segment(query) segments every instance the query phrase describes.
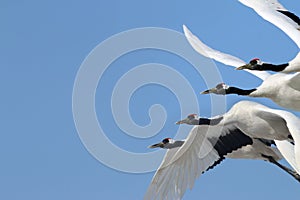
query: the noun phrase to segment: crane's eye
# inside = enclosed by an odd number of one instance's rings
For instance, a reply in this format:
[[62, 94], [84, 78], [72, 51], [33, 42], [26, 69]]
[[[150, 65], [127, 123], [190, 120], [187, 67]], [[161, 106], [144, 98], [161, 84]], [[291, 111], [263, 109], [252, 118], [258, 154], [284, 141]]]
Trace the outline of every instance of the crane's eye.
[[165, 138], [162, 142], [165, 144], [169, 143], [169, 138]]
[[196, 114], [190, 114], [189, 116], [188, 114], [188, 119], [194, 119], [196, 116]]
[[259, 59], [252, 59], [250, 62], [251, 65], [255, 65], [258, 64]]
[[216, 87], [218, 90], [225, 89], [226, 89], [226, 84], [225, 83], [221, 83], [216, 86]]

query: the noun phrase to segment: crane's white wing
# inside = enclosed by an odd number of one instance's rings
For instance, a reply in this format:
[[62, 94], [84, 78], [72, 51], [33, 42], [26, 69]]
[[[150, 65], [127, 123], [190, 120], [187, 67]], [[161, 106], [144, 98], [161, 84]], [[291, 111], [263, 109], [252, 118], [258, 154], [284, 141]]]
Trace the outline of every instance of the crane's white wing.
[[213, 49], [204, 44], [200, 39], [196, 36], [184, 25], [183, 26], [184, 33], [187, 39], [190, 44], [197, 52], [206, 57], [211, 58], [226, 65], [237, 67], [247, 64], [244, 61], [236, 57], [230, 55]]
[[253, 143], [252, 139], [244, 134], [238, 129], [234, 127], [226, 127], [201, 125], [202, 126], [194, 126], [184, 144], [177, 151], [175, 155], [172, 154], [172, 159], [167, 159], [170, 161], [162, 165], [157, 171], [145, 195], [144, 200], [148, 200], [153, 199], [157, 200], [161, 199], [168, 200], [172, 200], [181, 199], [188, 187], [192, 188], [196, 178], [200, 176], [205, 171], [212, 168], [217, 164], [221, 162], [225, 155], [244, 146]]
[[300, 91], [300, 72], [290, 75], [288, 85], [296, 90]]
[[241, 3], [251, 8], [256, 11], [258, 15], [259, 15], [263, 18], [276, 26], [286, 33], [297, 45], [300, 49], [300, 20], [297, 16], [290, 12], [286, 9], [276, 0], [239, 0]]
[[[184, 25], [183, 26], [184, 33], [187, 39], [190, 44], [194, 49], [196, 51], [200, 54], [204, 56], [215, 60], [229, 66], [238, 67], [246, 64], [244, 61], [238, 58], [228, 54], [220, 52], [220, 51], [212, 49], [206, 45], [197, 37]], [[271, 75], [267, 72], [262, 71], [258, 71], [244, 70], [254, 75], [263, 80], [264, 80]]]
[[295, 145], [294, 146], [294, 155], [293, 159], [295, 160], [296, 166], [292, 166], [297, 172], [298, 173], [300, 174], [300, 128], [299, 123], [300, 125], [300, 120], [298, 117], [291, 113], [283, 110], [273, 110], [274, 113], [276, 113], [282, 117], [286, 122], [288, 128], [294, 140]]
[[290, 165], [298, 172], [296, 173], [300, 173], [300, 161], [299, 159], [297, 164], [297, 160], [300, 155], [300, 151], [296, 148], [299, 148], [300, 143], [300, 126], [299, 128], [300, 120], [296, 116], [291, 113], [287, 112], [287, 111], [265, 108], [263, 109], [257, 109], [256, 112], [256, 116], [257, 116], [263, 119], [269, 123], [271, 127], [278, 130], [282, 130], [282, 124], [284, 123], [288, 129], [289, 133], [291, 134], [294, 139], [295, 143], [295, 145], [289, 145], [285, 142], [280, 142], [276, 140], [275, 141], [277, 147]]
[[[297, 171], [297, 166], [295, 158], [294, 145], [289, 142], [290, 141], [284, 140], [280, 141], [278, 140], [274, 140], [277, 147], [280, 151], [280, 152], [284, 158], [289, 158], [287, 159], [286, 159], [289, 164]], [[300, 171], [296, 172], [299, 173], [299, 172]]]
[[170, 165], [171, 162], [170, 162], [180, 147], [175, 147], [177, 148], [168, 149], [164, 157], [162, 162], [159, 167], [152, 179], [150, 187], [149, 187], [145, 196], [144, 199], [151, 199], [152, 195], [156, 193], [157, 188], [156, 185], [158, 185], [160, 181], [163, 181], [164, 176], [163, 171], [164, 173], [166, 166], [167, 168], [169, 164]]

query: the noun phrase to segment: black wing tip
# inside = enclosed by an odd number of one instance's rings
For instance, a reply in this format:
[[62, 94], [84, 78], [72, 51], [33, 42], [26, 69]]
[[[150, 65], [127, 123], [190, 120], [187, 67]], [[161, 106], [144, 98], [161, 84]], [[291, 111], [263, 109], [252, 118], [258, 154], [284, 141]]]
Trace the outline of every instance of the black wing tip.
[[286, 10], [276, 10], [279, 12], [283, 14], [292, 20], [300, 26], [300, 18], [298, 16], [291, 12]]

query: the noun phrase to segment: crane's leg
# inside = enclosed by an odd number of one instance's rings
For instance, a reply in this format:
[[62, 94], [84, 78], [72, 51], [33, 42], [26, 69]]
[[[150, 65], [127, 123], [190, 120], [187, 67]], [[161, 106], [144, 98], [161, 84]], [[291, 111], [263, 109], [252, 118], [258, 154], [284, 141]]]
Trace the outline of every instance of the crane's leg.
[[292, 176], [299, 182], [300, 182], [300, 176], [296, 171], [292, 170], [285, 166], [277, 162], [273, 157], [264, 155], [262, 153], [263, 158], [264, 157], [270, 162], [274, 164], [282, 169]]

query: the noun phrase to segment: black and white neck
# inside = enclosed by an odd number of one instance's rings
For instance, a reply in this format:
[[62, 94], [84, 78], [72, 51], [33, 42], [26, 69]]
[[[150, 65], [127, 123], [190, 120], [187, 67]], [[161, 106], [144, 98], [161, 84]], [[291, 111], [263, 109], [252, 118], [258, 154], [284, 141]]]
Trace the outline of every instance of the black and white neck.
[[252, 89], [246, 90], [235, 87], [233, 87], [229, 86], [224, 83], [221, 83], [216, 86], [216, 87], [203, 91], [202, 94], [208, 94], [212, 93], [220, 95], [232, 94], [245, 95], [243, 96], [251, 95], [257, 89]]
[[176, 123], [176, 124], [180, 124], [197, 125], [217, 125], [223, 118], [223, 116], [221, 116], [215, 117], [211, 119], [207, 118], [201, 118], [197, 116], [199, 115], [195, 114], [192, 114], [188, 115], [188, 117], [184, 119], [177, 122]]
[[258, 64], [253, 67], [253, 70], [264, 71], [269, 71], [280, 72], [285, 70], [289, 65], [289, 63], [286, 63], [277, 65], [266, 63], [261, 63], [263, 64]]
[[235, 87], [228, 87], [225, 91], [226, 94], [235, 94], [244, 96], [248, 96], [252, 94], [253, 92], [257, 90], [256, 88], [252, 89], [247, 89], [249, 90], [242, 89]]
[[220, 122], [223, 118], [223, 116], [221, 116], [219, 117], [210, 119], [208, 118], [199, 118], [197, 126], [198, 125], [216, 125], [220, 123]]
[[286, 70], [286, 68], [290, 66], [290, 63], [286, 63], [277, 65], [273, 64], [267, 63], [262, 62], [259, 58], [253, 58], [249, 63], [242, 66], [235, 68], [238, 70], [246, 69], [250, 70], [267, 71], [281, 72], [285, 70]]

